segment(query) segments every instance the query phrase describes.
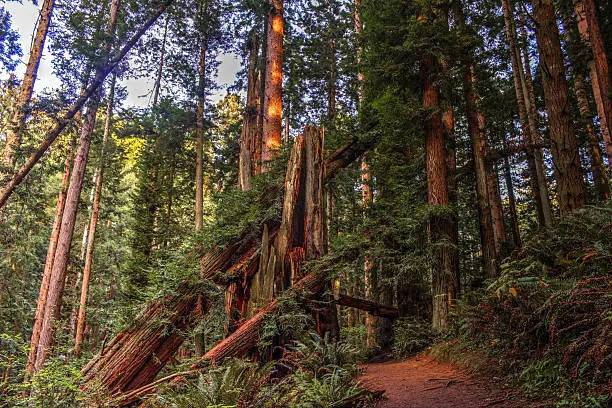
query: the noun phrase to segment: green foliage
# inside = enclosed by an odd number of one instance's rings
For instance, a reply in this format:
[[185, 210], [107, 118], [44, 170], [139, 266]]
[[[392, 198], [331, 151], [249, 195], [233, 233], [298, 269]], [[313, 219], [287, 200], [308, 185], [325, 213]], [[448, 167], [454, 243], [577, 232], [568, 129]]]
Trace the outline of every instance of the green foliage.
[[436, 335], [431, 328], [431, 324], [427, 321], [408, 318], [403, 318], [395, 320], [393, 325], [394, 333], [393, 353], [396, 358], [400, 358], [410, 356], [423, 350], [433, 343], [436, 339]]
[[609, 272], [612, 246], [608, 237], [612, 213], [608, 205], [578, 211], [562, 220], [552, 229], [539, 233], [529, 241], [517, 256], [508, 260], [504, 266], [502, 276], [490, 284], [485, 293], [475, 296], [476, 306], [463, 306], [457, 321], [457, 330], [465, 341], [485, 350], [489, 355], [496, 356], [523, 387], [526, 392], [537, 394], [545, 391], [562, 397], [558, 389], [575, 390], [585, 398], [600, 398], [607, 394], [603, 391], [611, 379], [612, 351], [609, 347], [612, 337], [612, 311], [610, 301], [612, 294]]
[[230, 359], [220, 367], [210, 369], [199, 377], [197, 384], [189, 385], [183, 389], [168, 395], [158, 397], [155, 401], [154, 406], [163, 407], [189, 408], [199, 406], [214, 408], [224, 408], [251, 407], [256, 408], [270, 407], [266, 383], [268, 382], [272, 373], [270, 365], [259, 366], [258, 364], [236, 359]]

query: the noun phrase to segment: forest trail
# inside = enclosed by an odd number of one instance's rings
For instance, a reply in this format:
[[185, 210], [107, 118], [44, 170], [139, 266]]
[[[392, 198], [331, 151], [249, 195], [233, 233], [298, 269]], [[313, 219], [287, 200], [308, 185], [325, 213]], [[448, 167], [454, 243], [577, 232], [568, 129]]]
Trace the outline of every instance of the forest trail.
[[524, 402], [510, 400], [511, 392], [499, 389], [481, 379], [470, 376], [454, 365], [440, 363], [429, 357], [417, 356], [407, 360], [363, 365], [364, 373], [360, 379], [366, 387], [374, 391], [385, 390], [382, 400], [377, 407], [382, 408], [478, 408], [493, 407], [497, 408], [528, 407], [529, 405]]

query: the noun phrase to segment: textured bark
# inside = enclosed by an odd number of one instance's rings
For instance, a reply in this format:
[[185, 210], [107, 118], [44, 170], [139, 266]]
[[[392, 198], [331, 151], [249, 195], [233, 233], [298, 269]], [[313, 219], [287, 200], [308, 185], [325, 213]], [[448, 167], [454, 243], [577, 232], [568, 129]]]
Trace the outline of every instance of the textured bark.
[[[544, 163], [543, 152], [541, 146], [543, 142], [538, 123], [538, 117], [532, 76], [531, 71], [531, 65], [529, 53], [527, 45], [528, 37], [524, 21], [523, 14], [519, 12], [522, 34], [524, 39], [522, 53], [523, 53], [524, 69], [519, 72], [523, 90], [527, 112], [532, 144], [532, 148], [535, 162], [535, 168], [544, 220], [544, 225], [548, 227], [552, 226], [552, 212], [547, 183], [546, 178], [546, 168]], [[520, 61], [521, 51], [517, 49], [517, 53]]]
[[[324, 188], [325, 171], [324, 164], [324, 131], [313, 126], [307, 126], [304, 132], [305, 146], [304, 150], [305, 158], [305, 186], [304, 245], [306, 259], [318, 259], [326, 253], [325, 230], [325, 206], [324, 199], [325, 195]], [[339, 329], [336, 305], [332, 301], [332, 291], [331, 282], [327, 282], [323, 305], [315, 309], [315, 319], [317, 323], [317, 331], [324, 339], [328, 336], [335, 339], [339, 339]]]
[[47, 252], [42, 278], [34, 319], [30, 343], [30, 347], [26, 369], [27, 376], [34, 374], [34, 364], [36, 357], [45, 307], [54, 260], [66, 201], [66, 197], [70, 175], [71, 164], [74, 154], [74, 145], [75, 141], [71, 138], [69, 149], [64, 165], [64, 169], [56, 206], [56, 210]]
[[260, 88], [259, 79], [257, 72], [257, 56], [259, 49], [259, 40], [254, 33], [248, 43], [249, 53], [249, 63], [247, 93], [247, 100], [243, 119], [240, 146], [238, 188], [243, 191], [251, 190], [251, 177], [254, 173], [255, 168], [255, 164], [260, 162], [261, 158], [256, 156], [260, 150], [256, 147], [261, 145], [261, 140], [258, 139], [258, 133], [257, 128], [259, 108], [259, 92]]
[[54, 0], [45, 0], [41, 8], [37, 26], [23, 80], [19, 89], [18, 94], [14, 108], [14, 112], [6, 135], [6, 146], [2, 158], [2, 166], [5, 169], [0, 169], [0, 181], [4, 181], [3, 174], [5, 170], [11, 176], [15, 166], [15, 150], [19, 148], [21, 144], [21, 136], [27, 113], [27, 107], [31, 99], [37, 75], [39, 64], [41, 59], [48, 30], [52, 15], [54, 4]]
[[567, 215], [572, 211], [583, 207], [585, 203], [585, 189], [571, 110], [568, 95], [568, 87], [566, 79], [555, 12], [552, 0], [533, 0], [533, 5], [541, 67], [542, 71], [544, 94], [549, 120], [551, 136], [551, 149], [558, 192], [558, 200], [561, 216]]
[[[612, 159], [612, 101], [611, 97], [612, 87], [610, 76], [608, 61], [598, 18], [597, 3], [595, 0], [575, 0], [575, 8], [579, 24], [579, 29], [583, 37], [590, 46], [592, 51], [593, 57], [591, 73], [594, 93], [598, 108], [606, 150], [608, 157]], [[612, 166], [612, 160], [609, 165]]]
[[523, 137], [526, 148], [526, 152], [529, 175], [530, 186], [535, 206], [538, 223], [542, 226], [547, 226], [547, 218], [544, 210], [542, 197], [548, 195], [540, 187], [538, 166], [536, 166], [536, 159], [534, 151], [534, 143], [530, 125], [528, 113], [526, 105], [526, 97], [523, 86], [525, 81], [516, 39], [516, 32], [513, 22], [513, 15], [508, 0], [502, 0], [502, 8], [504, 16], [506, 36], [509, 44], [509, 51], [511, 59], [514, 83]]
[[96, 70], [96, 74], [92, 82], [78, 99], [59, 117], [57, 122], [44, 136], [43, 141], [14, 175], [12, 179], [3, 185], [0, 195], [0, 209], [2, 209], [13, 192], [21, 183], [59, 135], [87, 102], [99, 89], [108, 75], [112, 72], [144, 34], [157, 20], [174, 0], [165, 0], [142, 26], [133, 35], [116, 54]]
[[445, 145], [445, 138], [441, 116], [439, 112], [439, 92], [434, 86], [435, 75], [440, 71], [433, 56], [424, 54], [421, 58], [420, 64], [421, 78], [423, 86], [423, 106], [433, 111], [425, 118], [425, 144], [426, 152], [425, 157], [428, 187], [428, 203], [432, 208], [429, 225], [430, 239], [434, 258], [432, 262], [432, 280], [433, 312], [432, 325], [435, 330], [446, 329], [448, 313], [455, 300], [457, 293], [457, 283], [452, 271], [453, 255], [453, 250], [448, 243], [452, 234], [452, 222], [447, 215], [439, 214], [440, 208], [449, 204], [448, 185]]
[[502, 203], [499, 185], [499, 177], [496, 163], [490, 163], [487, 167], [487, 179], [489, 198], [490, 209], [492, 217], [492, 222], [495, 241], [495, 248], [498, 260], [501, 255], [501, 249], [502, 243], [506, 241], [506, 236], [504, 224]]
[[122, 332], [116, 337], [81, 370], [85, 383], [84, 388], [98, 385], [106, 388], [111, 395], [126, 392], [148, 384], [153, 381], [159, 372], [172, 357], [184, 341], [185, 331], [189, 326], [195, 323], [204, 315], [208, 308], [202, 288], [182, 284], [178, 289], [177, 295], [170, 295], [151, 303], [127, 330]]
[[466, 72], [464, 81], [465, 86], [467, 109], [468, 129], [472, 143], [472, 149], [476, 186], [476, 196], [478, 204], [479, 224], [485, 276], [490, 277], [496, 276], [498, 272], [498, 263], [493, 225], [492, 213], [490, 205], [490, 198], [486, 159], [489, 150], [487, 144], [486, 136], [484, 133], [484, 117], [478, 110], [476, 93], [474, 83], [474, 71], [472, 66]]
[[604, 200], [610, 197], [610, 189], [598, 137], [595, 128], [587, 93], [586, 79], [580, 69], [581, 64], [575, 51], [581, 44], [581, 39], [577, 37], [573, 22], [575, 21], [571, 10], [562, 5], [562, 11], [564, 27], [564, 35], [567, 46], [568, 54], [571, 66], [571, 72], [574, 82], [574, 87], [580, 118], [580, 124], [584, 131], [587, 137], [587, 148], [593, 180], [599, 199]]
[[270, 0], [270, 13], [268, 17], [267, 43], [266, 50], [265, 91], [263, 102], [264, 115], [263, 119], [262, 142], [262, 161], [266, 162], [271, 160], [277, 155], [281, 145], [282, 127], [282, 78], [284, 25], [283, 14], [283, 0]]
[[105, 166], [105, 153], [110, 135], [115, 93], [116, 74], [113, 75], [110, 86], [106, 112], [106, 117], [99, 165], [97, 171], [97, 176], [93, 201], [92, 210], [89, 226], [89, 235], [88, 235], [82, 281], [82, 286], [76, 327], [74, 355], [80, 355], [85, 325], [85, 321], [86, 307], [93, 260], [95, 237], [99, 216], [102, 193], [104, 168]]
[[[92, 97], [88, 105], [86, 114], [84, 115], [79, 144], [72, 171], [69, 188], [54, 260], [39, 341], [36, 359], [34, 365], [34, 372], [39, 370], [47, 359], [54, 341], [56, 322], [59, 318], [68, 265], [70, 256], [70, 251], [78, 209], [78, 205], [83, 183], [87, 161], [91, 144], [91, 137], [94, 131], [96, 115], [100, 99], [100, 93], [96, 92]], [[104, 44], [105, 51], [110, 52], [117, 22], [117, 17], [119, 5], [119, 0], [112, 0], [110, 8], [109, 19], [106, 30], [108, 40]], [[102, 76], [106, 64], [100, 64], [96, 69], [96, 78]]]
[[196, 187], [195, 208], [195, 230], [199, 232], [202, 228], [203, 218], [204, 184], [203, 172], [204, 140], [205, 127], [204, 120], [206, 97], [206, 64], [207, 40], [206, 35], [202, 32], [201, 37], [200, 56], [199, 60], [198, 79], [197, 106], [196, 115], [196, 178], [195, 183]]
[[[179, 377], [185, 373], [179, 373], [137, 389], [137, 384], [148, 384], [171, 358], [173, 350], [177, 351], [183, 338], [179, 333], [175, 333], [175, 328], [185, 328], [200, 316], [205, 297], [200, 290], [193, 290], [184, 284], [176, 290], [178, 294], [152, 303], [133, 325], [110, 342], [101, 353], [89, 362], [82, 371], [86, 381], [85, 388], [99, 383], [108, 388], [112, 395], [132, 390], [121, 397], [116, 405], [123, 406], [133, 403], [143, 396], [155, 390], [157, 384]], [[241, 237], [225, 248], [213, 248], [202, 257], [200, 279], [210, 280], [219, 285], [229, 285], [244, 278], [250, 278], [255, 273], [259, 258], [252, 238]], [[268, 313], [277, 313], [281, 310], [277, 301], [273, 301], [242, 326], [233, 334], [206, 354], [203, 359], [217, 362], [229, 356], [241, 356], [258, 341], [260, 330]], [[287, 296], [311, 300], [324, 286], [326, 275], [320, 268], [304, 278], [287, 291]], [[349, 158], [357, 159], [365, 150], [364, 146], [354, 141], [339, 150], [325, 161], [337, 169], [350, 163]], [[274, 238], [278, 227], [272, 227], [272, 232], [268, 234], [266, 225], [264, 231], [264, 241], [269, 242]], [[162, 359], [157, 355], [157, 350], [161, 350]], [[326, 175], [326, 180], [330, 179], [330, 175]], [[197, 369], [189, 373], [198, 373]], [[265, 255], [263, 250], [260, 257]]]

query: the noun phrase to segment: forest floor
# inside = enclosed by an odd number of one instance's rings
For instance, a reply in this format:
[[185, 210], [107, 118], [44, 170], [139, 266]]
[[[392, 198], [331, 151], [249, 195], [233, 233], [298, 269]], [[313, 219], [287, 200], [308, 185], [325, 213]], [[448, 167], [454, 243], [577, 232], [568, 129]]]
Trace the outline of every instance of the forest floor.
[[416, 356], [406, 360], [362, 365], [363, 374], [360, 379], [366, 387], [373, 391], [384, 390], [383, 399], [377, 407], [382, 408], [480, 408], [491, 407], [498, 408], [531, 407], [530, 403], [516, 399], [517, 391], [503, 388], [502, 385], [482, 378], [469, 375], [456, 366], [449, 364], [440, 363], [430, 357], [422, 356]]

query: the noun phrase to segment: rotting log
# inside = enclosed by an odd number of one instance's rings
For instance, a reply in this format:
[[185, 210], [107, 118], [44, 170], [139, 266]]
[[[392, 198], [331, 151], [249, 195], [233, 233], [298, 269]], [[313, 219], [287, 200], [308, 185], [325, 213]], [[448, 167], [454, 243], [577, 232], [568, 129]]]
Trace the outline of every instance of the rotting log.
[[336, 300], [336, 304], [343, 306], [350, 307], [365, 311], [376, 316], [392, 319], [399, 317], [399, 312], [397, 308], [381, 305], [372, 301], [340, 294]]

